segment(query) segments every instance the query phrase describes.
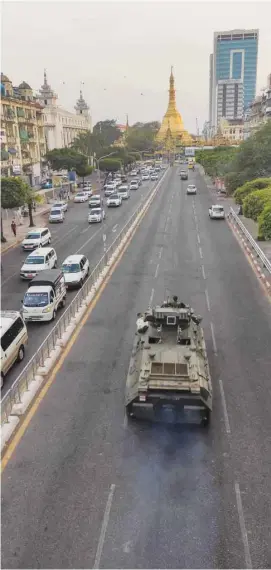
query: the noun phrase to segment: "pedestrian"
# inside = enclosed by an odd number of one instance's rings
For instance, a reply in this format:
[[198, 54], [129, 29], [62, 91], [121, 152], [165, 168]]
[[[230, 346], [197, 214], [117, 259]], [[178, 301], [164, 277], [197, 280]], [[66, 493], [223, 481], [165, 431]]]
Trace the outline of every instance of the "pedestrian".
[[15, 220], [13, 219], [11, 223], [11, 228], [15, 237], [16, 237], [16, 234], [17, 228]]

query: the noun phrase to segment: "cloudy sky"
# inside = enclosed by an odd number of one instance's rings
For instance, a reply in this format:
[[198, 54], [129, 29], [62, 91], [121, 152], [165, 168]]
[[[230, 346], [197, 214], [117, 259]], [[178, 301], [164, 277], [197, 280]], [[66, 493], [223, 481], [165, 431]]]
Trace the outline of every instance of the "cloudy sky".
[[25, 79], [37, 91], [43, 81], [43, 71], [46, 67], [49, 82], [59, 97], [59, 104], [71, 111], [81, 89], [91, 109], [94, 123], [107, 118], [114, 118], [121, 123], [125, 122], [125, 113], [129, 114], [129, 124], [138, 121], [161, 120], [167, 106], [170, 65], [174, 66], [177, 102], [186, 127], [190, 132], [196, 132], [196, 116], [201, 128], [208, 117], [208, 99], [209, 55], [212, 51], [213, 31], [241, 28], [259, 28], [258, 90], [266, 85], [266, 76], [271, 72], [271, 2], [265, 2], [180, 2], [131, 2], [127, 0], [122, 2], [62, 1], [15, 1], [2, 2], [2, 70], [15, 85]]

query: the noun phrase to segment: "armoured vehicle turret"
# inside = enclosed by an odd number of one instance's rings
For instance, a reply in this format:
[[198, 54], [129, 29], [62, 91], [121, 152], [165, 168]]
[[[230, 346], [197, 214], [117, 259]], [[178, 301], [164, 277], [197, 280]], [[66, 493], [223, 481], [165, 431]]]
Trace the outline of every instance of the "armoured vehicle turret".
[[128, 418], [134, 418], [175, 423], [200, 423], [208, 425], [212, 408], [212, 388], [205, 342], [201, 322], [202, 318], [195, 315], [192, 308], [179, 301], [178, 297], [174, 296], [163, 303], [137, 315], [137, 327], [127, 379], [125, 401]]

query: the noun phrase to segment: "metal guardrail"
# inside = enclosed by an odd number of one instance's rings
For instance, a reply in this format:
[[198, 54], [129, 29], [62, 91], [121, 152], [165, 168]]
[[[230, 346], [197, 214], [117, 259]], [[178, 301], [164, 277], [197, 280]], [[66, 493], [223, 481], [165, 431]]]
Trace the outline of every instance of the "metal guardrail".
[[83, 285], [60, 318], [55, 326], [50, 332], [35, 354], [27, 364], [3, 398], [1, 402], [1, 425], [7, 423], [14, 404], [21, 403], [21, 398], [23, 394], [28, 388], [31, 381], [34, 380], [39, 368], [44, 366], [45, 360], [49, 357], [51, 352], [56, 346], [57, 340], [61, 339], [71, 321], [82, 306], [83, 302], [90, 293], [102, 272], [109, 265], [109, 261], [119, 247], [127, 232], [131, 228], [138, 216], [146, 206], [146, 205], [154, 192], [153, 198], [164, 176], [163, 175], [157, 185], [151, 188], [145, 197], [144, 201], [138, 206], [125, 225], [112, 243], [108, 248]]
[[243, 224], [238, 216], [231, 207], [228, 215], [229, 219], [233, 219], [240, 229], [252, 247], [252, 248], [260, 259], [263, 265], [267, 270], [271, 275], [271, 263], [263, 252], [262, 250], [248, 231], [244, 224]]

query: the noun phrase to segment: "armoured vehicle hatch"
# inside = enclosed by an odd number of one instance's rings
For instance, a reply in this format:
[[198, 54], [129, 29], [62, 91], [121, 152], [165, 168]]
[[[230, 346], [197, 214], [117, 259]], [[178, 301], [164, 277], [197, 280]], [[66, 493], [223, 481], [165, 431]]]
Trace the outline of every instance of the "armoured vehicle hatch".
[[208, 425], [212, 408], [212, 388], [205, 342], [201, 322], [201, 317], [195, 315], [193, 309], [181, 302], [176, 296], [153, 308], [149, 308], [146, 312], [138, 314], [137, 327], [127, 379], [125, 403], [128, 417], [139, 418], [157, 421], [168, 421], [172, 423], [200, 423]]

